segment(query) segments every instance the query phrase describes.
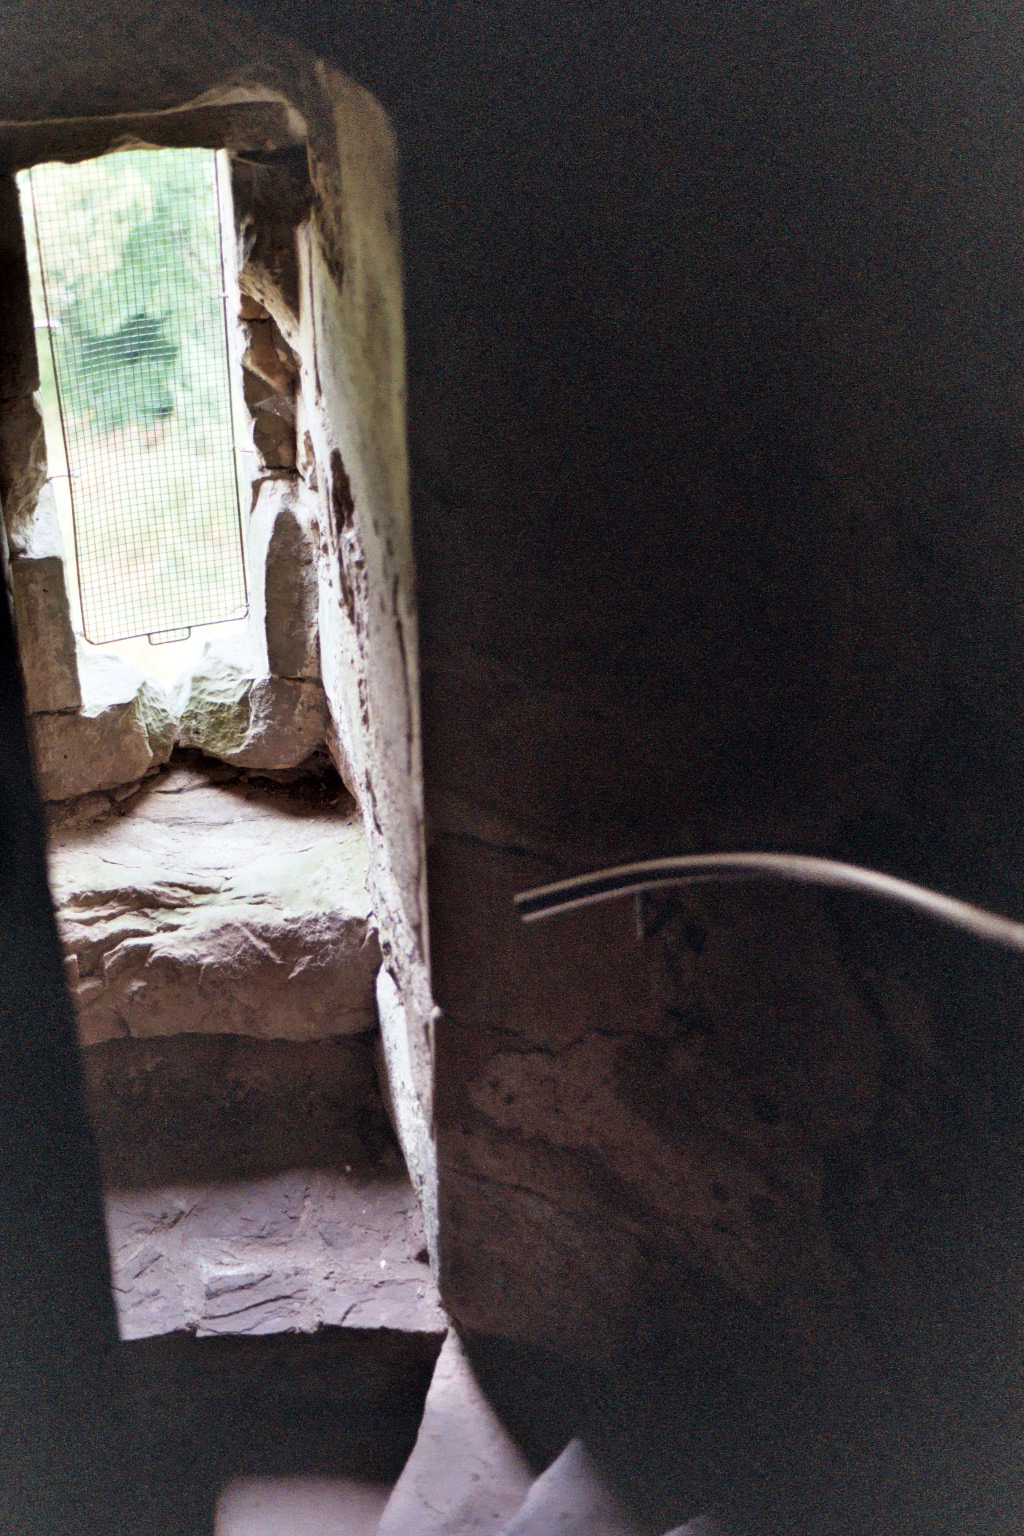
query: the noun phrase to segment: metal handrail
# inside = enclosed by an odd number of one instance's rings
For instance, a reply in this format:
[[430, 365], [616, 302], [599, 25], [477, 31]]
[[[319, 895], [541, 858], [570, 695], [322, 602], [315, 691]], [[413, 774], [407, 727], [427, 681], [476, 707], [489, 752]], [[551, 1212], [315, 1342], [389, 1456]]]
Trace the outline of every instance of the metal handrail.
[[846, 890], [895, 902], [986, 941], [1024, 954], [1024, 924], [974, 905], [881, 872], [825, 858], [788, 853], [738, 852], [673, 856], [619, 866], [520, 892], [513, 899], [523, 922], [531, 922], [628, 895], [698, 883], [729, 881], [778, 880]]

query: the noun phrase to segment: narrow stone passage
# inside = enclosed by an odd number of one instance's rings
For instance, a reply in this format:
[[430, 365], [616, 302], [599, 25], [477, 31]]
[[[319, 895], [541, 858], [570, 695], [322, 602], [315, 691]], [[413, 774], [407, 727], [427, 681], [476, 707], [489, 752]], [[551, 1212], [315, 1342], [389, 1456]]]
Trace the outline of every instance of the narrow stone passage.
[[442, 1333], [446, 1326], [430, 1271], [420, 1210], [380, 1096], [374, 987], [380, 954], [365, 884], [366, 853], [361, 822], [336, 777], [310, 773], [258, 780], [190, 753], [120, 803], [110, 795], [92, 795], [56, 812], [50, 835], [51, 883], [78, 1013], [88, 1098], [104, 1167], [114, 1291], [122, 1337], [131, 1341], [185, 1329], [200, 1336], [314, 1331], [323, 1325]]

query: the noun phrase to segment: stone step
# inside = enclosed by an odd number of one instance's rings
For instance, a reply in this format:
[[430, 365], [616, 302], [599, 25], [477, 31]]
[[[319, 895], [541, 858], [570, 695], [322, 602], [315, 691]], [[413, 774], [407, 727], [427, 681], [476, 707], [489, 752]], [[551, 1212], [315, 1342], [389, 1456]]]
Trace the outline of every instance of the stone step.
[[83, 1046], [118, 1038], [210, 1034], [304, 1041], [359, 1033], [376, 1028], [374, 984], [381, 957], [366, 887], [367, 851], [361, 820], [337, 780], [275, 784], [199, 758], [178, 760], [121, 802], [97, 795], [54, 808], [49, 834], [49, 875]]
[[405, 1168], [380, 1093], [375, 1036], [364, 1034], [329, 1040], [294, 1042], [230, 1036], [181, 1035], [148, 1040], [118, 1039], [81, 1051], [86, 1096], [107, 1186], [126, 1189], [258, 1178], [290, 1168], [317, 1167], [389, 1175]]
[[114, 1292], [122, 1339], [134, 1340], [185, 1330], [204, 1336], [238, 1334], [256, 1336], [286, 1331], [310, 1333], [324, 1326], [396, 1330], [441, 1336], [447, 1326], [427, 1260], [422, 1218], [406, 1172], [352, 1167], [345, 1169], [294, 1168], [259, 1179], [108, 1190], [107, 1215]]
[[373, 1536], [390, 1491], [386, 1486], [356, 1482], [350, 1479], [297, 1477], [289, 1478], [235, 1480], [220, 1494], [213, 1536]]
[[[238, 1536], [279, 1536], [281, 1519], [299, 1515], [308, 1492], [311, 1518], [343, 1511], [348, 1521], [363, 1520], [350, 1534], [344, 1524], [330, 1536], [370, 1536], [388, 1490], [395, 1484], [413, 1448], [441, 1342], [440, 1337], [383, 1328], [324, 1327], [311, 1334], [280, 1332], [259, 1337], [232, 1335], [199, 1337], [183, 1330], [126, 1343], [110, 1358], [111, 1386], [127, 1405], [126, 1436], [141, 1448], [148, 1481], [139, 1490], [143, 1511], [135, 1528], [148, 1536], [212, 1533], [219, 1496], [223, 1518], [243, 1522]], [[305, 1528], [296, 1520], [286, 1528], [291, 1536], [321, 1536], [315, 1526]], [[266, 1529], [255, 1522], [261, 1508]]]
[[379, 1523], [378, 1536], [499, 1536], [524, 1501], [533, 1480], [529, 1466], [483, 1395], [457, 1335], [451, 1330], [438, 1358], [416, 1443]]
[[533, 1484], [520, 1510], [505, 1530], [504, 1536], [656, 1536], [635, 1522], [604, 1478], [580, 1439], [573, 1439], [562, 1453]]

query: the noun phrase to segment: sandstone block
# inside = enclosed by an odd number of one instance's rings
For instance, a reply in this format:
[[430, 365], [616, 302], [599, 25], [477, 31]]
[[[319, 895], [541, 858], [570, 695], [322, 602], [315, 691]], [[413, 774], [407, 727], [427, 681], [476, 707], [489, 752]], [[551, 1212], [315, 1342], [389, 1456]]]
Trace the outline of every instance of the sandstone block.
[[242, 359], [243, 368], [256, 375], [278, 392], [289, 397], [293, 393], [298, 372], [298, 365], [294, 354], [271, 319], [267, 317], [247, 320], [243, 327], [246, 344]]
[[78, 674], [75, 637], [72, 628], [63, 561], [57, 554], [42, 558], [15, 558], [10, 563], [10, 577], [19, 655], [24, 680], [27, 708], [30, 713], [74, 711], [80, 708], [82, 700]]
[[259, 320], [266, 320], [270, 318], [269, 311], [258, 301], [245, 292], [241, 292], [239, 302], [238, 317], [240, 321]]
[[245, 659], [216, 654], [208, 645], [195, 669], [181, 684], [178, 739], [182, 745], [195, 747], [220, 760], [248, 768], [276, 771], [297, 767], [325, 742], [328, 720], [326, 697], [319, 682], [270, 676], [254, 677]]
[[304, 850], [262, 854], [228, 880], [140, 865], [121, 867], [98, 854], [79, 854], [73, 868], [74, 890], [57, 887], [58, 919], [66, 949], [78, 957], [80, 980], [75, 988], [81, 1043], [88, 1045], [119, 1036], [154, 1037], [185, 1033], [242, 1035], [297, 1040], [337, 1036], [373, 1028], [376, 1023], [374, 984], [381, 957], [364, 887], [329, 842]]
[[254, 576], [251, 611], [253, 624], [260, 627], [266, 645], [267, 665], [271, 676], [315, 680], [320, 679], [319, 606], [319, 529], [313, 509], [302, 504], [300, 486], [295, 478], [263, 480], [250, 518], [248, 544]]
[[[16, 552], [31, 539], [37, 504], [46, 484], [46, 457], [42, 419], [32, 393], [6, 398], [0, 417], [0, 492], [3, 498], [3, 513], [12, 552]], [[14, 308], [10, 293], [5, 295], [5, 309]]]
[[160, 688], [137, 669], [110, 655], [92, 653], [83, 646], [77, 656], [84, 703], [76, 713], [40, 713], [30, 716], [30, 730], [40, 791], [44, 800], [65, 799], [138, 781], [153, 767], [167, 761], [174, 743], [175, 723], [169, 700]]
[[243, 394], [247, 408], [252, 416], [253, 442], [265, 469], [294, 469], [296, 464], [295, 417], [294, 401], [291, 395], [276, 390], [256, 374], [247, 371], [243, 373]]

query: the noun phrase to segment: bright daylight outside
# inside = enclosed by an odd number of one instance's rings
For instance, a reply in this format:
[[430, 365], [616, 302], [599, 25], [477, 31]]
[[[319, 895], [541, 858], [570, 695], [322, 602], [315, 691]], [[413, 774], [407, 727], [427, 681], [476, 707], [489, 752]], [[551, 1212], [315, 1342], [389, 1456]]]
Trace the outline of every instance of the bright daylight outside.
[[223, 231], [232, 229], [229, 191], [213, 150], [124, 151], [80, 164], [40, 164], [18, 175], [29, 260], [48, 465], [61, 523], [74, 627], [93, 646], [111, 647], [151, 675], [170, 677], [192, 661], [206, 641], [202, 626], [244, 620], [247, 602], [234, 423], [239, 405], [224, 302], [233, 263], [224, 261]]

